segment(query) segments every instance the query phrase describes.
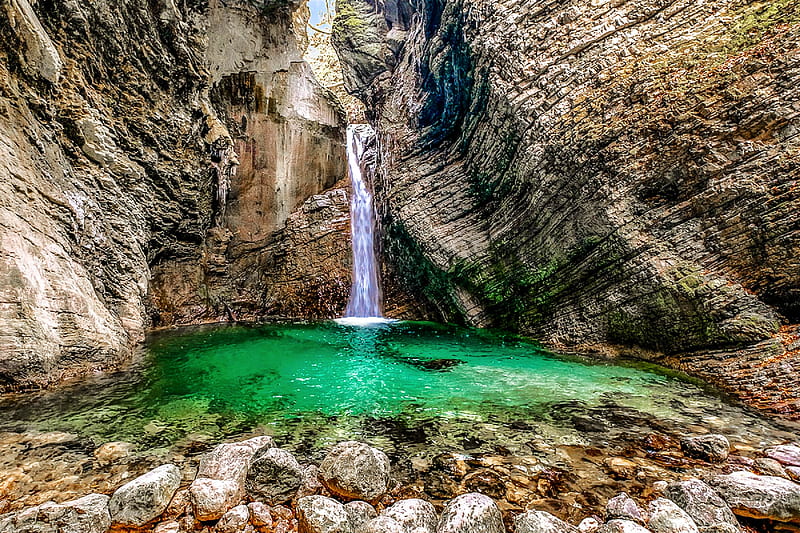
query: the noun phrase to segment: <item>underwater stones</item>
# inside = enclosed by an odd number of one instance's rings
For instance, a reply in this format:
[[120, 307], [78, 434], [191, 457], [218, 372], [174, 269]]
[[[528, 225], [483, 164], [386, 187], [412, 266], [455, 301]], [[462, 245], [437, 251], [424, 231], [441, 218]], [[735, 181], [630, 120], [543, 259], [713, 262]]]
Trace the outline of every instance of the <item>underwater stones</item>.
[[433, 505], [426, 501], [419, 499], [406, 499], [397, 502], [385, 510], [382, 515], [387, 516], [397, 521], [402, 527], [403, 532], [417, 531], [419, 533], [434, 533], [437, 525], [437, 514]]
[[681, 448], [684, 454], [689, 457], [715, 463], [723, 462], [728, 458], [730, 447], [729, 441], [725, 436], [716, 434], [687, 437], [681, 440]]
[[100, 446], [94, 450], [93, 454], [98, 463], [103, 464], [107, 464], [128, 456], [133, 452], [135, 445], [125, 442], [109, 442]]
[[727, 475], [714, 476], [707, 481], [718, 492], [735, 514], [742, 516], [760, 519], [768, 519], [785, 522], [800, 522], [800, 485], [784, 478], [769, 476], [763, 476], [744, 471], [740, 471]]
[[156, 518], [164, 512], [180, 484], [182, 474], [176, 465], [168, 464], [159, 467], [135, 479], [116, 490], [109, 501], [109, 509], [113, 523], [129, 526], [139, 527]]
[[248, 493], [255, 498], [260, 499], [271, 505], [275, 505], [287, 502], [293, 497], [302, 483], [304, 475], [304, 470], [292, 454], [285, 450], [278, 448], [268, 448], [260, 451], [254, 456], [247, 474], [245, 485]]
[[766, 448], [765, 453], [766, 457], [776, 460], [783, 465], [792, 466], [800, 466], [800, 447], [792, 445], [780, 445], [768, 448]]
[[468, 493], [457, 497], [447, 503], [438, 522], [436, 533], [504, 533], [505, 529], [503, 525], [501, 513], [493, 500], [487, 496], [477, 493]]
[[191, 484], [189, 490], [195, 517], [202, 521], [215, 520], [221, 518], [224, 513], [239, 501], [239, 486], [236, 482], [228, 480], [220, 480], [205, 478], [197, 478]]
[[664, 495], [679, 506], [695, 521], [700, 533], [736, 533], [740, 531], [738, 521], [724, 500], [710, 486], [698, 479], [692, 479], [671, 484], [664, 490]]
[[202, 456], [199, 464], [197, 477], [210, 479], [235, 481], [243, 488], [250, 464], [255, 454], [262, 450], [274, 447], [274, 442], [270, 436], [260, 436], [240, 442], [223, 444], [217, 446], [208, 453]]
[[388, 457], [383, 452], [364, 443], [352, 441], [338, 443], [327, 455], [320, 466], [320, 474], [323, 484], [334, 494], [344, 498], [371, 501], [385, 493], [389, 481], [390, 465]]
[[679, 507], [671, 500], [664, 498], [658, 498], [650, 503], [649, 508], [649, 519], [646, 526], [654, 533], [699, 533], [698, 528], [694, 521], [684, 510]]
[[633, 521], [642, 524], [646, 524], [646, 515], [638, 505], [628, 494], [623, 492], [608, 501], [606, 507], [607, 519], [621, 519]]
[[[549, 513], [538, 510], [530, 510], [515, 517], [514, 524], [516, 533], [577, 533], [585, 531], [596, 531], [600, 526], [599, 522], [595, 519], [590, 529], [587, 522], [584, 529], [579, 529]], [[585, 520], [580, 524], [584, 524]]]
[[343, 504], [325, 496], [316, 495], [300, 498], [297, 503], [298, 533], [354, 533], [348, 514]]
[[91, 494], [78, 499], [57, 504], [52, 502], [48, 502], [38, 506], [0, 516], [0, 533], [105, 533], [111, 525], [111, 518], [108, 507], [109, 497], [105, 495]]
[[369, 521], [377, 517], [377, 512], [371, 504], [363, 501], [353, 501], [344, 505], [346, 511], [348, 515], [353, 528], [357, 531]]
[[249, 508], [245, 505], [239, 505], [234, 507], [225, 513], [214, 527], [214, 533], [238, 533], [245, 530], [250, 519]]

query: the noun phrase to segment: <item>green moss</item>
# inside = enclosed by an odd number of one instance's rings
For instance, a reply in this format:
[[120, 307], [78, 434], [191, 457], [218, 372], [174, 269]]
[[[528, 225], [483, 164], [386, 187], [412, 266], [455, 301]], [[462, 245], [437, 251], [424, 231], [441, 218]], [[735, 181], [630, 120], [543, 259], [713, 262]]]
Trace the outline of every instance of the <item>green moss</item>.
[[792, 25], [800, 23], [800, 4], [795, 0], [773, 0], [765, 2], [748, 3], [733, 14], [733, 21], [728, 32], [723, 40], [718, 46], [728, 54], [732, 55], [740, 53], [761, 43], [780, 25]]

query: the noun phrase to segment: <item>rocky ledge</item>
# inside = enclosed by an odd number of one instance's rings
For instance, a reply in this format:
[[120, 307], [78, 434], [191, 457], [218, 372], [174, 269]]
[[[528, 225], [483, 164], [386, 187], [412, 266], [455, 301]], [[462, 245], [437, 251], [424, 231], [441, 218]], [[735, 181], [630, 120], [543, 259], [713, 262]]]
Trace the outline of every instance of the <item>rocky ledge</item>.
[[[290, 451], [277, 447], [270, 436], [219, 445], [201, 457], [197, 469], [189, 475], [174, 464], [164, 464], [118, 487], [111, 495], [93, 494], [61, 503], [49, 502], [0, 515], [0, 533], [97, 533], [129, 531], [163, 533], [236, 533], [506, 533], [726, 533], [800, 530], [800, 446], [783, 443], [760, 451], [756, 459], [737, 459], [728, 473], [652, 483], [647, 497], [636, 500], [623, 491], [610, 499], [599, 512], [588, 514], [576, 526], [533, 505], [522, 511], [505, 509], [489, 496], [480, 492], [461, 493], [448, 501], [428, 501], [420, 498], [398, 497], [388, 455], [364, 442], [342, 441], [331, 448], [319, 466], [300, 463]], [[729, 443], [722, 434], [685, 438], [681, 445], [688, 458], [721, 463], [729, 460]], [[110, 460], [119, 447], [109, 446], [102, 454]]]

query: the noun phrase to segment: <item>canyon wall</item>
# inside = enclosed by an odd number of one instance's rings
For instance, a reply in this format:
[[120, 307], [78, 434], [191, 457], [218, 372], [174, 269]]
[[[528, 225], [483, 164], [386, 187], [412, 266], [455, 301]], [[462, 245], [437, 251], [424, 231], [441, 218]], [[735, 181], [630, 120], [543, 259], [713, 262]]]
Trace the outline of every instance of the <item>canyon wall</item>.
[[[292, 6], [284, 2], [133, 0], [109, 2], [2, 0], [0, 4], [0, 367], [0, 390], [39, 386], [88, 371], [107, 368], [126, 358], [149, 326], [232, 318], [240, 312], [249, 316], [269, 313], [270, 290], [281, 283], [298, 299], [304, 276], [349, 277], [346, 210], [340, 210], [342, 191], [323, 193], [345, 174], [343, 116], [301, 61], [303, 41], [294, 36]], [[283, 251], [292, 239], [315, 242], [290, 277], [257, 270], [263, 265], [282, 271], [275, 247]], [[344, 296], [331, 295], [330, 307], [344, 307]], [[330, 195], [334, 207], [313, 209]], [[304, 303], [295, 299], [281, 305], [302, 308]], [[321, 219], [328, 214], [336, 224]]]
[[800, 306], [800, 7], [786, 0], [772, 2], [663, 0], [538, 2], [463, 0], [386, 1], [339, 0], [333, 39], [342, 60], [348, 90], [363, 100], [380, 139], [381, 154], [375, 188], [382, 219], [386, 268], [412, 293], [421, 294], [440, 319], [515, 329], [560, 347], [633, 354], [669, 364], [713, 381], [755, 405], [788, 415], [800, 413], [800, 345], [797, 334]]

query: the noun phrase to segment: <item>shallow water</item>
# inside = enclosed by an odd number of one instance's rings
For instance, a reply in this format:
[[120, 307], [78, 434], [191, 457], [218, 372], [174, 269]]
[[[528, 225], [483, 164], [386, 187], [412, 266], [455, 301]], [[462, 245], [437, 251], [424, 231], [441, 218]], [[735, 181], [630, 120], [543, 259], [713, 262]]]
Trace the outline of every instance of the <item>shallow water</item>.
[[274, 435], [282, 445], [312, 454], [337, 440], [363, 438], [401, 455], [425, 448], [441, 449], [529, 451], [539, 444], [599, 445], [616, 437], [657, 431], [676, 434], [716, 431], [749, 445], [770, 444], [795, 428], [764, 418], [679, 375], [639, 364], [614, 364], [556, 355], [525, 339], [487, 331], [419, 322], [386, 322], [363, 326], [331, 322], [202, 327], [162, 333], [152, 336], [141, 359], [124, 372], [87, 378], [76, 384], [33, 395], [4, 397], [0, 402], [0, 431], [69, 431], [98, 443], [120, 439], [150, 447], [168, 447], [189, 441], [216, 442], [256, 431]]

